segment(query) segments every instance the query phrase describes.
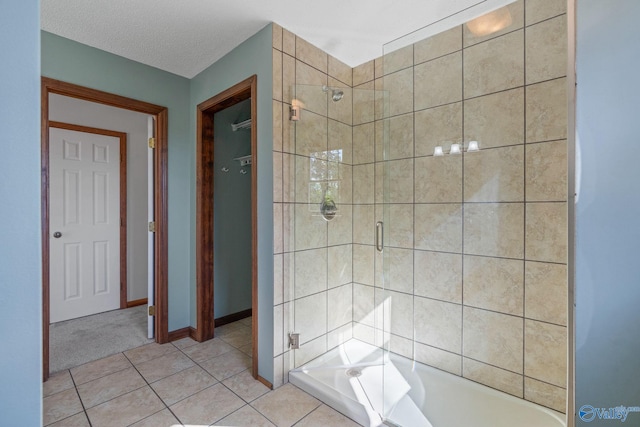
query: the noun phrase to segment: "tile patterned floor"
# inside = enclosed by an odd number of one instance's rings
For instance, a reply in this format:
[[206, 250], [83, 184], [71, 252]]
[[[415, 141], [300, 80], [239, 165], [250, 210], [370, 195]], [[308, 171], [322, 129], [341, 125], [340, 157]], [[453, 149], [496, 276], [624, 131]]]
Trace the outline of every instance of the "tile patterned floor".
[[189, 338], [162, 345], [153, 343], [54, 374], [43, 386], [43, 426], [64, 427], [107, 427], [132, 426], [139, 427], [202, 426], [238, 426], [357, 427], [356, 423], [291, 384], [287, 384], [273, 391], [251, 377], [251, 331], [249, 318], [216, 329], [216, 338], [207, 342], [199, 343]]

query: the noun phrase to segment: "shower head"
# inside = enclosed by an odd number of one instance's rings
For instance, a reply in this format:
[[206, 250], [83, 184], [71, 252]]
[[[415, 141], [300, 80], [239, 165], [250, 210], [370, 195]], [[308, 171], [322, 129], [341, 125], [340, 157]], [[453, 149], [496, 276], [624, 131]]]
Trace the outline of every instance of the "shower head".
[[331, 91], [332, 101], [336, 102], [340, 101], [343, 97], [345, 93], [341, 90], [337, 88], [332, 88], [328, 86], [324, 85], [323, 85], [322, 89], [324, 93], [329, 93], [327, 92]]

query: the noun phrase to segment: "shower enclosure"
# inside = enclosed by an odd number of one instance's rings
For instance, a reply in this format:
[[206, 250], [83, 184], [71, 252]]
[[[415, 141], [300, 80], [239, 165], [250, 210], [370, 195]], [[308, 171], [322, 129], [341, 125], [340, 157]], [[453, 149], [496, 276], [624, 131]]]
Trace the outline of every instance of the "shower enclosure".
[[[282, 201], [274, 204], [274, 218], [282, 220], [281, 241], [276, 243], [276, 274], [283, 284], [282, 295], [276, 294], [276, 371], [300, 386], [301, 376], [311, 377], [330, 402], [346, 411], [360, 403], [371, 425], [385, 421], [388, 425], [427, 425], [429, 418], [408, 396], [419, 386], [405, 374], [414, 368], [396, 361], [398, 356], [472, 381], [559, 412], [565, 412], [567, 327], [566, 48], [566, 12], [561, 1], [549, 8], [531, 0], [519, 0], [483, 16], [474, 7], [455, 15], [456, 23], [439, 22], [386, 45], [382, 57], [351, 70], [297, 37], [295, 53], [280, 52], [282, 71], [282, 151], [275, 156], [282, 164]], [[410, 423], [398, 419], [410, 413], [416, 417]]]

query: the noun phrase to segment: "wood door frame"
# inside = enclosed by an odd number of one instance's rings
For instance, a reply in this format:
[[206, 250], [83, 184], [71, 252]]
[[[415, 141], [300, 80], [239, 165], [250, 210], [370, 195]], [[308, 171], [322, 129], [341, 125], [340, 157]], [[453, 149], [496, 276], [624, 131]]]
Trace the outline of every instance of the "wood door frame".
[[127, 308], [127, 205], [127, 134], [122, 132], [67, 123], [49, 120], [49, 128], [54, 128], [93, 134], [118, 138], [120, 142], [119, 178], [120, 182], [119, 188], [120, 242], [119, 248], [120, 270], [120, 285], [119, 289], [120, 295], [119, 301], [120, 309]]
[[147, 114], [155, 117], [155, 141], [156, 145], [154, 178], [155, 196], [154, 206], [156, 227], [155, 246], [155, 329], [156, 343], [168, 343], [168, 271], [167, 267], [168, 255], [168, 200], [167, 196], [168, 190], [168, 109], [161, 106], [45, 77], [41, 77], [41, 185], [42, 257], [43, 351], [43, 380], [47, 381], [49, 374], [49, 324], [50, 320], [49, 265], [49, 137], [49, 94], [53, 93], [65, 96]]
[[197, 323], [195, 337], [199, 342], [214, 338], [214, 256], [214, 214], [213, 207], [214, 185], [213, 181], [214, 171], [214, 138], [213, 119], [215, 113], [232, 106], [247, 99], [251, 99], [251, 149], [252, 163], [251, 186], [252, 250], [252, 376], [258, 379], [258, 322], [257, 237], [257, 76], [254, 75], [196, 106], [197, 107], [196, 186], [196, 308]]

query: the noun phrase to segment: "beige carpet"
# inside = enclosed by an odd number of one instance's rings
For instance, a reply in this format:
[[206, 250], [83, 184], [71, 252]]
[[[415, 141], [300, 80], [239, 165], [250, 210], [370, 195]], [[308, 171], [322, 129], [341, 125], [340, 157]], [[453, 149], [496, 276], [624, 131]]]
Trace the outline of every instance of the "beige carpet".
[[147, 305], [112, 311], [56, 323], [50, 325], [50, 372], [54, 373], [65, 369], [69, 369], [94, 360], [141, 346], [155, 340], [147, 338]]

